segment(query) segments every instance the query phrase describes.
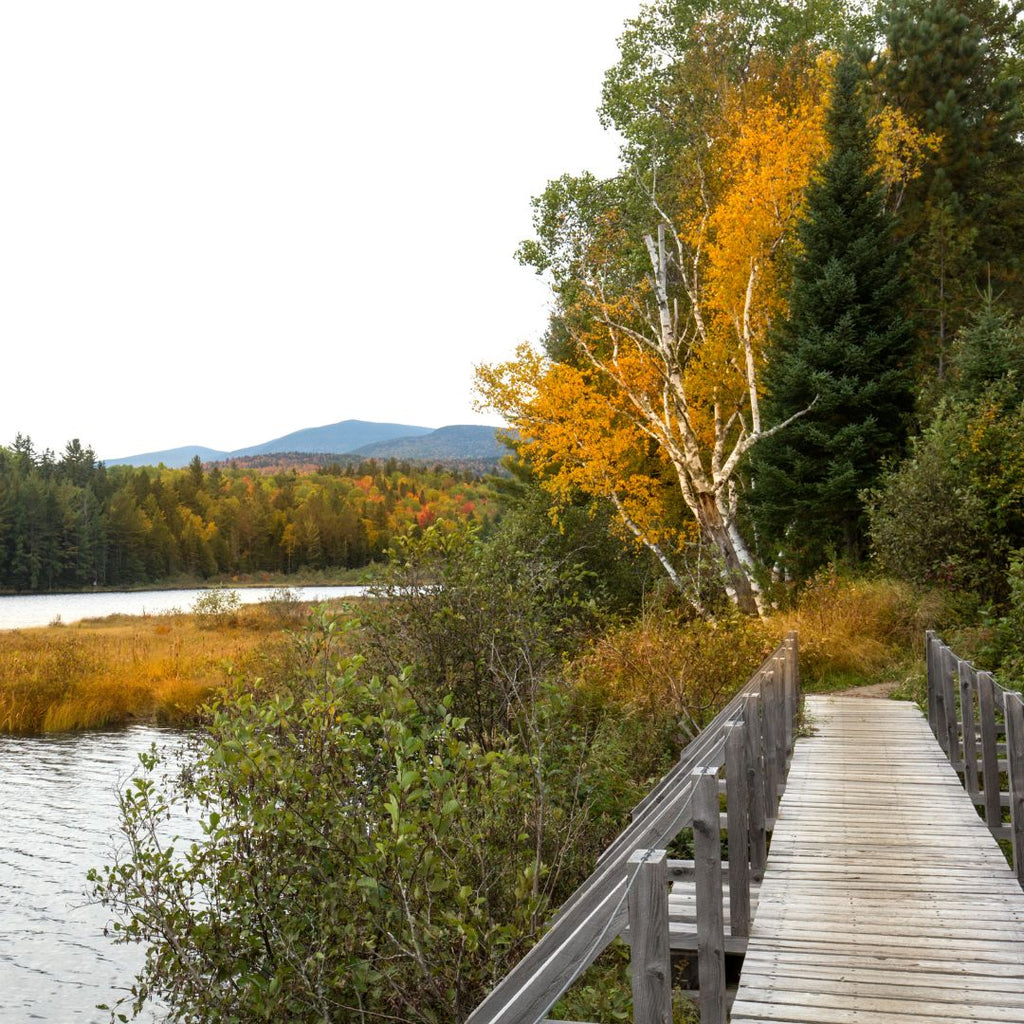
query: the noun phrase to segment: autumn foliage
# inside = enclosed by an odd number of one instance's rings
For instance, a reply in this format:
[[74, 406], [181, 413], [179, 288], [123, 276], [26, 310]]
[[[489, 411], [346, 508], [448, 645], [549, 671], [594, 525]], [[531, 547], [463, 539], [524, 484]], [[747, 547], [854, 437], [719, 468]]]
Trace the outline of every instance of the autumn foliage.
[[[752, 560], [737, 526], [737, 471], [742, 456], [761, 434], [758, 374], [767, 326], [784, 306], [784, 282], [793, 229], [811, 172], [824, 150], [823, 123], [831, 58], [752, 72], [742, 88], [726, 90], [710, 124], [716, 132], [706, 157], [690, 164], [669, 195], [661, 196], [652, 180], [645, 222], [630, 226], [626, 211], [610, 207], [600, 215], [575, 264], [580, 275], [564, 319], [571, 324], [574, 358], [551, 363], [523, 346], [511, 363], [478, 369], [478, 387], [485, 403], [501, 412], [522, 435], [521, 455], [536, 468], [557, 505], [578, 491], [613, 502], [625, 530], [654, 552], [677, 585], [684, 587], [674, 556], [687, 542], [706, 544], [721, 561], [724, 588], [745, 611], [757, 611], [760, 601]], [[629, 274], [622, 255], [632, 244], [638, 273]], [[691, 588], [688, 597], [700, 609], [702, 596]]]

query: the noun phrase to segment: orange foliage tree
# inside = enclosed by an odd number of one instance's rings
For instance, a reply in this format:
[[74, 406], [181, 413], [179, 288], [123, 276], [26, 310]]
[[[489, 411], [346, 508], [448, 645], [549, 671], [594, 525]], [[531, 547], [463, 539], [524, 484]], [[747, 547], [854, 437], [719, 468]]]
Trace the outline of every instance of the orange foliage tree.
[[[807, 182], [825, 147], [823, 126], [832, 61], [824, 58], [750, 74], [742, 88], [724, 90], [707, 153], [686, 153], [685, 167], [667, 175], [672, 191], [660, 188], [653, 174], [644, 192], [647, 227], [625, 201], [599, 211], [576, 245], [572, 287], [561, 287], [562, 325], [568, 336], [567, 357], [555, 362], [522, 347], [511, 362], [478, 368], [477, 385], [483, 404], [498, 410], [521, 433], [520, 455], [538, 469], [543, 485], [559, 500], [578, 490], [612, 501], [626, 530], [656, 555], [672, 580], [701, 608], [700, 594], [684, 582], [672, 557], [685, 540], [699, 538], [717, 553], [722, 586], [741, 611], [758, 614], [762, 603], [753, 560], [738, 523], [739, 469], [743, 456], [759, 438], [785, 428], [789, 421], [765, 430], [760, 418], [758, 377], [767, 325], [783, 310], [786, 259]], [[680, 498], [689, 514], [687, 523], [669, 514]]]

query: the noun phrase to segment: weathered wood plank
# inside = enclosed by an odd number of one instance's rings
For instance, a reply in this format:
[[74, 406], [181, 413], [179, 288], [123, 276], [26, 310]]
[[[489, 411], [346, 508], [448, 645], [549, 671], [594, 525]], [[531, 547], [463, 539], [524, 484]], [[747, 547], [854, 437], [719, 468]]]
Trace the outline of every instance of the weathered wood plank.
[[736, 937], [744, 937], [750, 934], [750, 889], [751, 879], [749, 861], [750, 840], [748, 826], [748, 803], [745, 725], [742, 721], [726, 725], [725, 739], [727, 794], [727, 832], [729, 848], [728, 873], [731, 897], [731, 913], [730, 934]]
[[725, 977], [725, 956], [719, 807], [716, 767], [697, 768], [693, 774], [693, 827], [697, 917], [697, 945], [701, 1024], [726, 1024]]
[[978, 759], [975, 712], [976, 673], [969, 663], [961, 659], [958, 663], [958, 671], [960, 691], [961, 723], [961, 738], [963, 753], [963, 767], [965, 787], [969, 793], [977, 793], [979, 786]]
[[1011, 837], [1014, 868], [1018, 881], [1024, 886], [1024, 706], [1019, 695], [1008, 692], [1004, 694], [1004, 711], [1007, 728], [1008, 771], [1010, 792]]
[[743, 717], [745, 722], [748, 790], [749, 803], [748, 808], [751, 873], [754, 880], [759, 881], [763, 878], [767, 856], [766, 802], [761, 705], [759, 694], [751, 693], [746, 697], [743, 707]]
[[975, 678], [978, 689], [983, 792], [985, 808], [985, 819], [990, 828], [1000, 827], [1002, 819], [1002, 800], [997, 763], [999, 754], [996, 736], [995, 712], [996, 706], [994, 685], [991, 675], [980, 671]]
[[626, 863], [633, 880], [627, 896], [631, 938], [631, 974], [635, 1024], [671, 1024], [672, 1010], [671, 966], [670, 960], [667, 855], [664, 849], [634, 851]]
[[[862, 1024], [887, 1024], [916, 1019], [936, 1022], [1024, 1021], [1024, 893], [920, 714], [912, 705], [812, 696], [807, 703], [818, 734], [797, 744], [780, 808], [732, 1016], [733, 1024]], [[975, 704], [982, 724], [982, 681], [977, 686], [964, 668], [968, 691], [959, 693], [965, 728], [954, 733], [945, 717], [938, 732], [947, 745], [963, 741], [969, 776]], [[949, 672], [935, 712], [955, 708]], [[941, 669], [936, 646], [931, 644], [932, 668]], [[981, 727], [981, 770], [984, 779], [985, 738]]]
[[961, 770], [963, 762], [960, 740], [960, 721], [957, 704], [957, 672], [959, 660], [949, 647], [943, 647], [943, 664], [941, 678], [944, 698], [948, 711], [946, 722], [948, 732], [947, 751], [951, 765], [957, 771]]

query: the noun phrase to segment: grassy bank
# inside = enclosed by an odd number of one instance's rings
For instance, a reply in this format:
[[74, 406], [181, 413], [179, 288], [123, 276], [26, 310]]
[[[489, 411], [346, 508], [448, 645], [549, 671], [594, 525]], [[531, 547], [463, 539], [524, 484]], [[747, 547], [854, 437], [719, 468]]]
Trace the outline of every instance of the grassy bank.
[[244, 606], [224, 614], [204, 615], [113, 616], [67, 625], [0, 632], [0, 732], [26, 734], [101, 727], [144, 720], [183, 726], [194, 721], [201, 706], [233, 670], [253, 673], [281, 658], [288, 644], [288, 630], [301, 625], [306, 615], [305, 605], [288, 601]]
[[[760, 620], [736, 617], [712, 623], [679, 623], [673, 615], [649, 614], [595, 637], [567, 674], [601, 703], [608, 702], [645, 719], [664, 721], [692, 736], [788, 630], [799, 631], [804, 690], [821, 692], [878, 682], [899, 682], [902, 696], [915, 698], [924, 671], [920, 651], [924, 629], [933, 627], [941, 611], [932, 598], [893, 581], [850, 580], [822, 577], [804, 592], [797, 606]], [[68, 625], [0, 632], [0, 733], [35, 733], [90, 728], [141, 720], [180, 725], [194, 721], [201, 706], [233, 671], [262, 676], [286, 655], [287, 631], [303, 624], [307, 609], [299, 602], [287, 600], [240, 606], [218, 614], [174, 614], [151, 616], [115, 616]]]

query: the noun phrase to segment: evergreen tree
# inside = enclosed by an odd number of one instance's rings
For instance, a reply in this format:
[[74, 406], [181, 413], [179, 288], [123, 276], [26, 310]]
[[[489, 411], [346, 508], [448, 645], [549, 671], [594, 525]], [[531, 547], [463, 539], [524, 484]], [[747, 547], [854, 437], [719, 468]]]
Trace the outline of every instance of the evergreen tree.
[[801, 248], [794, 265], [788, 317], [773, 330], [767, 355], [764, 414], [769, 424], [780, 423], [803, 409], [810, 411], [784, 430], [760, 441], [750, 453], [754, 487], [750, 499], [760, 550], [774, 563], [782, 552], [785, 567], [800, 574], [812, 571], [834, 552], [855, 560], [861, 556], [865, 526], [859, 492], [876, 478], [881, 461], [903, 449], [912, 395], [906, 364], [911, 344], [911, 330], [899, 310], [903, 291], [902, 250], [894, 238], [873, 164], [872, 140], [861, 101], [858, 65], [848, 56], [838, 65], [827, 126], [830, 152], [819, 177], [811, 184], [799, 233]]
[[980, 306], [958, 335], [950, 354], [950, 380], [946, 392], [955, 402], [974, 401], [982, 397], [994, 382], [1002, 382], [1003, 399], [1014, 404], [1024, 401], [1024, 323], [1015, 319], [998, 303], [990, 288], [982, 294]]
[[1014, 74], [1019, 57], [1018, 3], [1001, 0], [889, 0], [882, 10], [885, 47], [876, 64], [875, 74], [883, 102], [900, 108], [915, 125], [937, 136], [940, 146], [910, 185], [900, 211], [900, 232], [911, 244], [910, 276], [915, 296], [915, 318], [927, 333], [923, 341], [926, 360], [942, 378], [949, 345], [974, 302], [976, 292], [990, 277], [1018, 311], [1024, 308], [1022, 228], [1024, 224], [1024, 153], [1019, 79]]

